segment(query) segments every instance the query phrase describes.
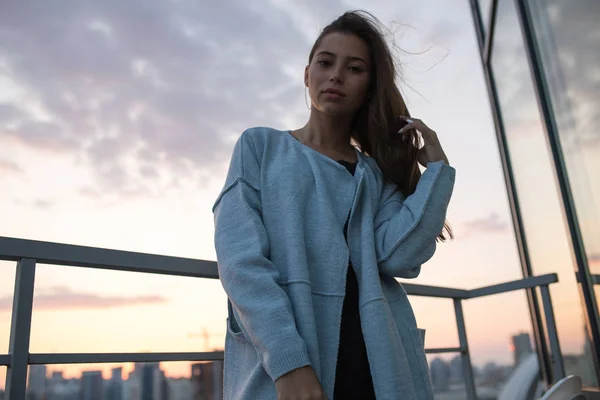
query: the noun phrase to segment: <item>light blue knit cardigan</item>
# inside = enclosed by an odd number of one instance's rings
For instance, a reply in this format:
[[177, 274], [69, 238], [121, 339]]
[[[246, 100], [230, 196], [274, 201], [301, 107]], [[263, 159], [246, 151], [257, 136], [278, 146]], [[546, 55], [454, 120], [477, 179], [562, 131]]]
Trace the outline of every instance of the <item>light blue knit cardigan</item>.
[[[395, 185], [384, 181], [381, 171], [373, 159], [357, 151], [359, 161], [354, 176], [336, 161], [302, 144], [287, 132], [266, 128], [253, 128], [244, 132], [236, 143], [225, 184], [213, 207], [215, 222], [215, 242], [220, 279], [228, 297], [228, 331], [226, 336], [224, 390], [225, 399], [277, 399], [274, 380], [294, 369], [312, 365], [329, 399], [333, 398], [335, 372], [347, 268], [350, 260], [355, 269], [359, 284], [360, 316], [377, 399], [421, 400], [433, 398], [423, 343], [405, 291], [393, 277], [414, 278], [419, 274], [421, 267], [435, 252], [437, 235], [441, 232], [454, 185], [455, 170], [442, 162], [430, 163], [420, 179], [415, 193], [404, 198]], [[348, 245], [344, 239], [343, 228], [349, 215]]]

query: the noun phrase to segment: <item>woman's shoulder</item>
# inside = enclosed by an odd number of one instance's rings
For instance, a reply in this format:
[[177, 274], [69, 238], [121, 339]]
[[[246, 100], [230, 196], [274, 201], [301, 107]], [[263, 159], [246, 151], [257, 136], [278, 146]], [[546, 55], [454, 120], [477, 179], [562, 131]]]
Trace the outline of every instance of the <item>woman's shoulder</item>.
[[260, 145], [270, 141], [279, 139], [283, 137], [288, 131], [279, 130], [274, 128], [268, 127], [252, 127], [245, 129], [241, 136], [239, 140], [247, 141], [251, 141], [253, 145], [260, 147]]
[[242, 148], [249, 149], [254, 155], [257, 160], [262, 160], [264, 154], [273, 154], [278, 152], [282, 148], [280, 145], [283, 140], [290, 140], [285, 136], [290, 136], [288, 131], [280, 130], [269, 127], [252, 127], [245, 129], [237, 141], [239, 141], [238, 145]]

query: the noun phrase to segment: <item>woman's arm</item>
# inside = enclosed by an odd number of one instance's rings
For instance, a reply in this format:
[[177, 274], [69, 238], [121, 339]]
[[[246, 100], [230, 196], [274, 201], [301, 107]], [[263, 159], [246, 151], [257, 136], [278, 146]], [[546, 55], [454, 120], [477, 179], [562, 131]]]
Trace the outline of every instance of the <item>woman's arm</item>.
[[225, 186], [213, 208], [215, 223], [215, 242], [220, 280], [231, 303], [238, 321], [245, 336], [258, 352], [265, 370], [274, 381], [283, 375], [293, 370], [310, 364], [307, 346], [297, 331], [294, 317], [288, 296], [278, 284], [279, 270], [269, 259], [269, 242], [267, 233], [262, 221], [262, 213], [260, 197], [260, 166], [248, 135], [244, 134], [236, 144]]
[[420, 272], [421, 265], [432, 257], [436, 248], [436, 239], [443, 229], [447, 209], [453, 190], [455, 175], [455, 170], [442, 161], [428, 163], [426, 169], [421, 177], [413, 194], [404, 199], [396, 185], [389, 183], [384, 186], [381, 201], [374, 221], [376, 245], [378, 264], [381, 272], [392, 276], [406, 278], [415, 278]]
[[417, 153], [417, 161], [427, 168], [421, 177], [413, 194], [404, 199], [396, 185], [390, 183], [384, 185], [379, 208], [375, 218], [375, 233], [378, 261], [381, 272], [392, 276], [406, 278], [415, 278], [420, 274], [421, 265], [432, 257], [436, 248], [436, 239], [442, 231], [455, 180], [455, 170], [449, 166], [448, 159], [435, 132], [419, 119], [406, 117], [402, 117], [407, 123], [397, 134], [407, 136], [412, 129], [420, 132], [423, 140], [423, 145]]

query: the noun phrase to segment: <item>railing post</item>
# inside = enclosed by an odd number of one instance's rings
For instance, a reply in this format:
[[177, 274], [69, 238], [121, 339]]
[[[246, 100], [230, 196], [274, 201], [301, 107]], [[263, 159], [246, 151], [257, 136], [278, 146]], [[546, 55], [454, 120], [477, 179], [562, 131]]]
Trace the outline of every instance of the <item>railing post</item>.
[[558, 337], [552, 303], [548, 285], [540, 286], [542, 300], [545, 316], [551, 350], [551, 356], [553, 371], [553, 382], [556, 382], [565, 377], [565, 371], [560, 344]]
[[470, 356], [463, 311], [462, 306], [462, 300], [454, 298], [454, 304], [460, 347], [464, 350], [461, 354], [462, 373], [465, 384], [466, 394], [468, 400], [477, 400], [477, 395], [474, 380], [473, 371]]
[[6, 399], [25, 399], [29, 352], [35, 274], [36, 262], [32, 259], [22, 258], [17, 264], [13, 302], [9, 347], [10, 363], [7, 371], [6, 382]]

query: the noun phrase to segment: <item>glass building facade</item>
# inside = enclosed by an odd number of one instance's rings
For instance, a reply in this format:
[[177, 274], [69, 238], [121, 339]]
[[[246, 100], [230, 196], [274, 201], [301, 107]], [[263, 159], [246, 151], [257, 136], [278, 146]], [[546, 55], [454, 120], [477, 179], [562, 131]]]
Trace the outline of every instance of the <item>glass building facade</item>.
[[[600, 2], [593, 0], [471, 0], [471, 4], [490, 98], [524, 277], [557, 272], [560, 281], [551, 288], [558, 333], [566, 374], [580, 375], [587, 387], [598, 387], [600, 378], [600, 320], [598, 312], [600, 295], [600, 26]], [[528, 298], [534, 330], [535, 341], [544, 380], [552, 381], [553, 368], [540, 298], [530, 292]]]

